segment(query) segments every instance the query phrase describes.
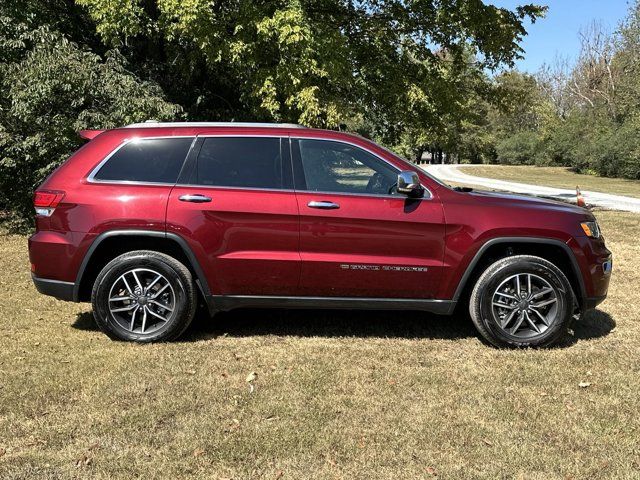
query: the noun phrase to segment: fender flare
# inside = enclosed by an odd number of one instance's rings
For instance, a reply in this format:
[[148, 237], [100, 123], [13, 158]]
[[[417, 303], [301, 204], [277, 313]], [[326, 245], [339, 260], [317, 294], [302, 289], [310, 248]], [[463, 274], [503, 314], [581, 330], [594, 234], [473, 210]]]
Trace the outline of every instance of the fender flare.
[[79, 302], [79, 294], [81, 282], [87, 267], [92, 257], [96, 250], [103, 241], [109, 238], [120, 236], [142, 236], [168, 239], [174, 241], [178, 244], [189, 261], [196, 275], [196, 280], [206, 300], [209, 301], [211, 295], [206, 277], [195, 255], [184, 238], [174, 233], [151, 230], [111, 230], [99, 234], [93, 241], [85, 254], [77, 274], [73, 291], [73, 301]]
[[581, 303], [584, 303], [587, 297], [584, 281], [578, 262], [571, 248], [565, 243], [560, 240], [556, 239], [540, 237], [496, 237], [487, 241], [480, 247], [467, 267], [457, 286], [453, 299], [454, 301], [458, 301], [473, 271], [484, 254], [489, 248], [497, 244], [512, 243], [531, 243], [552, 245], [561, 248], [567, 255], [570, 260], [574, 274], [577, 279], [581, 297]]

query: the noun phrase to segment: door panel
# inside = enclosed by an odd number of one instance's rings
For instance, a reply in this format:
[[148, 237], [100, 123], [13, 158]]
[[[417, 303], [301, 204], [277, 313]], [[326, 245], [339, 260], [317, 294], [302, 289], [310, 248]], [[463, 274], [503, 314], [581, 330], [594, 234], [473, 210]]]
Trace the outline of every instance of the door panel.
[[[302, 265], [299, 295], [320, 296], [406, 298], [433, 298], [436, 292], [442, 268], [443, 253], [444, 221], [441, 205], [435, 200], [407, 200], [403, 198], [365, 196], [298, 192], [297, 196], [301, 216], [300, 231], [300, 242]], [[312, 208], [307, 205], [311, 202], [329, 202], [339, 205], [339, 208], [329, 209]]]
[[[167, 229], [188, 240], [204, 271], [212, 294], [218, 295], [231, 294], [256, 295], [293, 295], [299, 281], [300, 271], [298, 210], [294, 192], [289, 192], [176, 186], [170, 196], [167, 214]], [[212, 200], [208, 203], [195, 203], [180, 201], [182, 195], [204, 194]]]
[[308, 139], [291, 140], [294, 175], [300, 218], [300, 251], [302, 262], [302, 270], [299, 295], [319, 296], [406, 298], [429, 299], [435, 296], [443, 265], [444, 239], [444, 227], [443, 209], [437, 198], [411, 200], [395, 191], [398, 169], [376, 155], [357, 146], [339, 141]]
[[291, 166], [288, 148], [280, 149], [280, 139], [269, 137], [251, 138], [214, 136], [198, 139], [200, 149], [171, 193], [167, 211], [167, 230], [180, 235], [188, 241], [203, 268], [212, 294], [217, 295], [294, 295], [299, 281], [301, 265], [299, 253], [299, 215], [295, 194], [291, 187]]

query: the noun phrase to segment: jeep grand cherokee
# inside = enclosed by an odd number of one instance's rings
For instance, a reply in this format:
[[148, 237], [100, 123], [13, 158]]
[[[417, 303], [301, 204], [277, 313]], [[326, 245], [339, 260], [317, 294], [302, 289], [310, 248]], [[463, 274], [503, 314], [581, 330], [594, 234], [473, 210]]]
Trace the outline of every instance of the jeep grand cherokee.
[[89, 140], [35, 191], [36, 233], [28, 240], [33, 281], [40, 292], [76, 302], [91, 301], [97, 324], [110, 338], [142, 342], [176, 339], [189, 326], [199, 301], [212, 313], [243, 307], [386, 309], [419, 310], [451, 315], [458, 303], [467, 307], [480, 335], [496, 346], [545, 346], [560, 340], [579, 313], [594, 307], [606, 297], [612, 262], [595, 218], [590, 212], [577, 206], [529, 197], [452, 189], [387, 150], [359, 136], [282, 124], [198, 123], [146, 123], [105, 131], [84, 131], [80, 134]]

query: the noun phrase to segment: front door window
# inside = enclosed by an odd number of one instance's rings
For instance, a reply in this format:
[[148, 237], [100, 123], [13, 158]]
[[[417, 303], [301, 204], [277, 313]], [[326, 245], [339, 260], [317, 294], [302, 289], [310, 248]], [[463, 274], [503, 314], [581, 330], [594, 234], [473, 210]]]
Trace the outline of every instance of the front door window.
[[301, 139], [298, 143], [304, 172], [305, 190], [317, 192], [363, 194], [386, 195], [395, 194], [398, 171], [390, 165], [364, 150], [344, 143], [324, 140], [313, 140]]

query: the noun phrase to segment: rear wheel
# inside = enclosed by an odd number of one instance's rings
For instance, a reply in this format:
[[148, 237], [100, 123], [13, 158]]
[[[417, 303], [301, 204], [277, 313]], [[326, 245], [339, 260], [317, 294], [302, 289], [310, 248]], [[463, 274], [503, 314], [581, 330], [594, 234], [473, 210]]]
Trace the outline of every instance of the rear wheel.
[[570, 283], [564, 274], [552, 263], [540, 257], [521, 255], [502, 259], [489, 266], [477, 281], [470, 298], [469, 309], [473, 323], [484, 338], [495, 346], [530, 347], [539, 347], [552, 345], [561, 339], [569, 329], [573, 320], [574, 295]]
[[194, 315], [197, 304], [196, 289], [190, 272], [185, 266], [170, 256], [152, 251], [134, 251], [119, 256], [106, 265], [96, 279], [92, 293], [92, 302], [94, 317], [100, 329], [113, 339], [140, 342], [166, 341], [177, 338], [189, 325]]

